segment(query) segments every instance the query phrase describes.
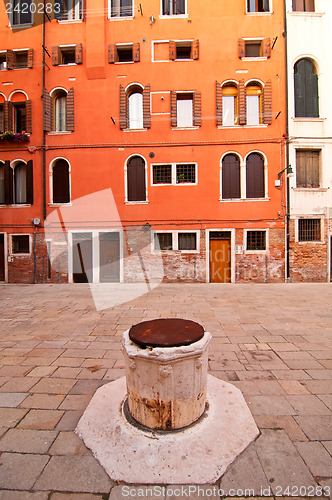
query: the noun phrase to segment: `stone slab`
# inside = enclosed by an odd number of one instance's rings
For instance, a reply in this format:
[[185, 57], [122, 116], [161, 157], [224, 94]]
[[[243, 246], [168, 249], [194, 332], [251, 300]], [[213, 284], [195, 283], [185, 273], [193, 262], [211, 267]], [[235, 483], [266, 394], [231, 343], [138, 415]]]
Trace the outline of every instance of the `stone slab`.
[[216, 481], [225, 471], [229, 465], [259, 433], [252, 416], [239, 389], [232, 385], [208, 375], [207, 398], [209, 408], [205, 416], [196, 424], [178, 432], [159, 433], [135, 427], [128, 422], [123, 413], [122, 408], [126, 393], [126, 381], [124, 377], [104, 386], [97, 391], [78, 424], [76, 431], [92, 451], [112, 479], [130, 483], [151, 484], [180, 484], [189, 483], [204, 484]]

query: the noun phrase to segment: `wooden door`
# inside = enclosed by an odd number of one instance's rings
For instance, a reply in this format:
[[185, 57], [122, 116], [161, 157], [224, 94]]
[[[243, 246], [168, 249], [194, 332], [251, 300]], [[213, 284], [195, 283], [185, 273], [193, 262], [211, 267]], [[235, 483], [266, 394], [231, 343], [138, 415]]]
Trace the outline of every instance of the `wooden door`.
[[229, 239], [211, 239], [210, 242], [210, 283], [231, 283], [231, 262], [230, 253], [231, 247]]
[[109, 233], [100, 233], [99, 237], [100, 253], [100, 282], [106, 283], [109, 282], [120, 282], [120, 244], [119, 233], [115, 232]]
[[5, 279], [5, 257], [4, 238], [4, 234], [0, 234], [0, 281], [4, 281]]

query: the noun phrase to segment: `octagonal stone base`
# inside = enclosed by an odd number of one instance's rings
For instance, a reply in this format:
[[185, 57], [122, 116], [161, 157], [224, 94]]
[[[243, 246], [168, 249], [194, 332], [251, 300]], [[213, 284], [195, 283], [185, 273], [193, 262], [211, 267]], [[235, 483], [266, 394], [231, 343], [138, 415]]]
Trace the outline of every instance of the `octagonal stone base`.
[[76, 432], [81, 438], [112, 479], [129, 483], [148, 484], [202, 484], [215, 482], [240, 453], [260, 434], [240, 390], [230, 384], [208, 375], [207, 392], [208, 409], [199, 422], [182, 430], [171, 432], [156, 432], [139, 428], [130, 424], [123, 413], [123, 403], [126, 397], [126, 381], [124, 377], [105, 385], [97, 390], [77, 426]]

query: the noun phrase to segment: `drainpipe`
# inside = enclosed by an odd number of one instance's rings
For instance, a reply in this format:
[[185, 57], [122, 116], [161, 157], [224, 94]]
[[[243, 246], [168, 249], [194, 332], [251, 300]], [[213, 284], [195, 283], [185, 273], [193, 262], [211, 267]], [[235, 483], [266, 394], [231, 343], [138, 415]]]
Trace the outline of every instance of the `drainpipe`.
[[286, 283], [289, 279], [290, 275], [289, 253], [290, 247], [290, 182], [287, 173], [289, 162], [289, 121], [288, 108], [289, 104], [288, 93], [288, 54], [287, 31], [287, 9], [286, 0], [284, 0], [284, 34], [283, 32], [285, 43], [285, 71], [286, 93], [286, 132], [285, 136], [286, 142], [286, 168], [285, 172], [286, 186], [286, 221], [285, 219], [286, 227], [286, 266], [285, 278]]
[[[42, 154], [42, 159], [43, 181], [43, 219], [46, 220], [46, 162], [46, 133], [44, 129], [44, 124], [43, 127], [43, 131]], [[45, 58], [45, 30], [46, 20], [45, 7], [44, 5], [43, 18], [43, 38], [42, 43], [43, 47], [42, 66], [42, 92], [44, 96], [45, 82], [45, 67], [46, 63]], [[44, 101], [43, 103], [43, 111], [44, 109]]]

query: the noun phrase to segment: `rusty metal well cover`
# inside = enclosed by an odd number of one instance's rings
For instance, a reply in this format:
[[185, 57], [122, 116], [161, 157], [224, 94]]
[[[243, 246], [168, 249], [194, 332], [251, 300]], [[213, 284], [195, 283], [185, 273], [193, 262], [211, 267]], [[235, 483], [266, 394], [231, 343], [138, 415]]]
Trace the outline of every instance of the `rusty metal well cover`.
[[204, 334], [204, 330], [202, 326], [194, 321], [174, 318], [167, 318], [163, 319], [157, 319], [139, 323], [131, 328], [129, 332], [129, 338], [135, 343], [142, 347], [175, 347], [189, 345], [201, 339]]

